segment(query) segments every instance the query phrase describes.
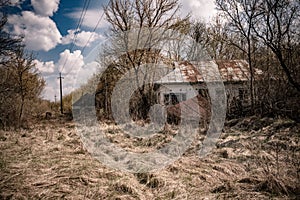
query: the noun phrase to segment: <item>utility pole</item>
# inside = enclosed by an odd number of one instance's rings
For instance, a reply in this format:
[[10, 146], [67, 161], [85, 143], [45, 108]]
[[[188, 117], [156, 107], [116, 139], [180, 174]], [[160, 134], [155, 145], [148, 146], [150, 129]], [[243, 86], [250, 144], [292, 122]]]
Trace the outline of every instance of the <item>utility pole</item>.
[[61, 76], [61, 72], [60, 71], [58, 79], [60, 79], [60, 109], [62, 115], [63, 113], [63, 106], [62, 91], [62, 79], [65, 78]]

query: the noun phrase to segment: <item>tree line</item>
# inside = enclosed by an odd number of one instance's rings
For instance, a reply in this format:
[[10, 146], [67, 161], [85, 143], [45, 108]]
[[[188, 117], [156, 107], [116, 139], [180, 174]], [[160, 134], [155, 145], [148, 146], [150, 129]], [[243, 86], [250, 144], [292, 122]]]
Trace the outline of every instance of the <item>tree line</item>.
[[[195, 57], [194, 46], [184, 46], [182, 35], [190, 37], [206, 51], [211, 60], [220, 60], [243, 59], [249, 63], [250, 73], [249, 87], [251, 106], [246, 114], [271, 115], [282, 115], [297, 118], [300, 109], [298, 105], [299, 97], [300, 69], [299, 62], [300, 46], [299, 41], [300, 31], [299, 27], [300, 23], [300, 2], [293, 0], [216, 0], [215, 5], [219, 13], [208, 22], [200, 19], [195, 19], [190, 15], [180, 18], [180, 5], [178, 0], [139, 0], [135, 1], [121, 0], [111, 0], [108, 6], [104, 7], [106, 19], [110, 26], [109, 34], [112, 39], [99, 53], [98, 65], [107, 69], [94, 77], [88, 82], [98, 83], [96, 89], [96, 107], [101, 111], [97, 113], [105, 118], [111, 119], [111, 96], [115, 85], [124, 74], [132, 69], [137, 72], [144, 63], [157, 63], [162, 61], [172, 68], [172, 61], [182, 61]], [[139, 87], [131, 101], [131, 109], [138, 118], [144, 118], [151, 105], [155, 103], [156, 97], [152, 92], [155, 84]], [[151, 30], [149, 38], [152, 43], [159, 42], [162, 36], [158, 34], [160, 29], [177, 33], [171, 36], [177, 39], [165, 45], [164, 49], [158, 49], [145, 42], [143, 30]], [[258, 79], [254, 74], [255, 69], [260, 69], [264, 72]], [[88, 87], [87, 83], [78, 90], [80, 94]], [[133, 35], [128, 34], [131, 30], [141, 30]], [[135, 82], [144, 81], [145, 77], [140, 78]]]
[[[45, 85], [45, 81], [40, 75], [36, 67], [35, 66], [34, 59], [31, 53], [26, 53], [22, 37], [13, 35], [4, 30], [5, 26], [7, 23], [7, 17], [4, 11], [2, 12], [0, 22], [0, 105], [0, 128], [5, 129], [12, 127], [17, 128], [24, 127], [34, 115], [38, 113], [42, 102], [40, 95]], [[5, 0], [1, 0], [0, 5], [1, 11], [4, 6], [9, 6], [11, 1]]]
[[[134, 29], [151, 29], [151, 40], [156, 42], [154, 32], [160, 28], [177, 32], [191, 37], [207, 52], [210, 59], [217, 60], [244, 59], [249, 63], [250, 73], [249, 87], [251, 106], [247, 114], [274, 115], [287, 115], [295, 118], [299, 115], [298, 108], [300, 76], [299, 56], [300, 50], [299, 38], [300, 34], [300, 2], [295, 0], [216, 0], [215, 3], [218, 13], [209, 23], [199, 19], [195, 19], [191, 16], [180, 17], [180, 5], [178, 0], [139, 0], [135, 1], [121, 0], [111, 0], [108, 6], [104, 7], [106, 18], [110, 26], [110, 34], [114, 39], [99, 55], [101, 65], [107, 68], [99, 82], [96, 98], [105, 118], [110, 118], [110, 112], [111, 95], [114, 85], [125, 72], [131, 69], [138, 71], [140, 66], [146, 61], [161, 62], [160, 56], [164, 53], [166, 60], [181, 61], [191, 57], [194, 52], [193, 46], [183, 47], [184, 43], [180, 43], [181, 38], [177, 38], [179, 42], [173, 41], [166, 53], [145, 44], [144, 48], [132, 49], [130, 34], [124, 34]], [[144, 116], [150, 105], [154, 103], [150, 93], [155, 85], [140, 87], [135, 96], [139, 98], [132, 99], [133, 107], [140, 113], [140, 117]], [[135, 37], [134, 43], [144, 40], [142, 30]], [[256, 68], [263, 71], [262, 77], [256, 78], [254, 74]], [[184, 50], [186, 57], [181, 56]], [[126, 53], [120, 54], [121, 50]]]

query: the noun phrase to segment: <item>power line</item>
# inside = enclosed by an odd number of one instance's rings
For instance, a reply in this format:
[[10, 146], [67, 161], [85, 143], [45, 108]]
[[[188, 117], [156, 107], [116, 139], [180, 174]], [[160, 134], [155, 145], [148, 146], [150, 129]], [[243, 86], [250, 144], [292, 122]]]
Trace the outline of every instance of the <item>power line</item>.
[[[84, 3], [81, 13], [80, 17], [77, 24], [74, 34], [74, 36], [71, 43], [70, 44], [69, 48], [70, 50], [71, 53], [73, 49], [77, 38], [78, 32], [79, 31], [84, 19], [87, 12], [88, 6], [89, 8], [90, 0], [85, 0]], [[69, 55], [68, 54], [67, 58], [66, 58], [62, 68], [58, 71], [62, 72], [65, 67], [68, 60], [69, 59]]]
[[102, 20], [104, 16], [105, 13], [104, 10], [96, 25], [92, 32], [92, 33], [89, 38], [87, 42], [84, 47], [83, 47], [81, 52], [83, 53], [85, 49], [89, 43], [96, 30], [100, 24], [100, 23]]
[[[84, 46], [81, 50], [81, 55], [82, 55], [88, 45], [90, 41], [94, 35], [95, 32], [100, 24], [100, 23], [102, 20], [104, 16], [105, 13], [104, 10], [102, 14], [98, 20], [96, 25], [92, 31], [92, 32], [88, 40]], [[72, 71], [74, 64], [73, 64], [70, 70], [64, 75], [66, 76]], [[108, 3], [109, 5], [110, 0]]]
[[77, 31], [79, 31], [82, 24], [86, 15], [88, 7], [89, 7], [90, 1], [91, 0], [87, 0], [86, 2], [85, 0], [85, 4], [83, 8], [83, 13], [82, 11], [80, 19], [82, 20], [79, 20], [77, 27], [76, 26], [74, 37], [72, 42], [71, 45], [70, 51], [72, 51], [74, 47], [77, 37], [78, 33]]
[[[90, 3], [90, 0], [85, 0], [81, 13], [81, 15], [78, 21], [74, 34], [72, 41], [69, 47], [71, 53], [74, 47], [74, 44], [76, 41], [78, 33], [78, 31], [80, 28], [82, 24], [87, 11], [88, 7]], [[62, 72], [65, 67], [66, 64], [69, 58], [69, 54], [66, 58], [62, 68], [60, 71]]]
[[[88, 8], [90, 3], [90, 0], [86, 0], [83, 7], [80, 18], [79, 19], [72, 42], [70, 45], [70, 52], [74, 48], [75, 42], [77, 38], [78, 32], [77, 32], [80, 28], [82, 24], [86, 14]], [[62, 88], [62, 79], [64, 79], [61, 74], [62, 74], [63, 69], [64, 69], [68, 59], [69, 59], [69, 55], [68, 55], [61, 70], [60, 70], [58, 79], [60, 80], [60, 110], [62, 115], [63, 113], [63, 105]], [[93, 30], [92, 33], [89, 38], [84, 47], [82, 48], [81, 52], [81, 56], [82, 54], [89, 43], [103, 18], [105, 13], [104, 10], [101, 16], [98, 20], [96, 25]], [[65, 74], [65, 76], [69, 74], [72, 71], [74, 64], [73, 64], [70, 71], [69, 72]], [[109, 0], [108, 4], [110, 2]], [[56, 99], [56, 96], [55, 97]]]

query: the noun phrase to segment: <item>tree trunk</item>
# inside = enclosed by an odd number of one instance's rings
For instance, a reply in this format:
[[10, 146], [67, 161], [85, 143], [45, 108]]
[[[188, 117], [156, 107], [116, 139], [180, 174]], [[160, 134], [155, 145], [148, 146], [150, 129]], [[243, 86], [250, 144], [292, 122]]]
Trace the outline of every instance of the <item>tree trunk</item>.
[[247, 40], [248, 50], [247, 54], [249, 67], [250, 69], [250, 92], [251, 108], [251, 112], [253, 112], [254, 108], [254, 83], [253, 85], [254, 79], [253, 66], [252, 62], [251, 53], [251, 42], [249, 38]]
[[24, 106], [24, 97], [22, 97], [21, 100], [20, 108], [19, 112], [18, 121], [18, 128], [20, 128], [22, 123], [22, 118]]
[[283, 69], [288, 79], [289, 83], [293, 85], [297, 90], [299, 93], [300, 91], [300, 87], [299, 83], [296, 82], [291, 75], [291, 73], [287, 66], [286, 67], [286, 63], [285, 63], [282, 55], [281, 52], [275, 52], [275, 53], [277, 56], [281, 66]]

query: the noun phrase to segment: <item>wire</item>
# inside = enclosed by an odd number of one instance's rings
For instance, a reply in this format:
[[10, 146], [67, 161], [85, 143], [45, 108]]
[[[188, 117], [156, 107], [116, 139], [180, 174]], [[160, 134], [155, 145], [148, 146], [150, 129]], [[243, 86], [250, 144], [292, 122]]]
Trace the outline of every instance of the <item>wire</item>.
[[88, 7], [89, 7], [90, 1], [91, 0], [87, 0], [86, 2], [85, 0], [85, 7], [82, 9], [85, 11], [81, 13], [81, 17], [79, 18], [82, 20], [79, 20], [77, 27], [76, 27], [74, 36], [73, 41], [72, 41], [70, 50], [73, 50], [75, 42], [76, 42], [77, 37], [78, 33], [77, 31], [79, 31], [82, 24], [86, 15]]
[[[87, 12], [88, 6], [89, 8], [90, 0], [85, 0], [84, 3], [81, 13], [80, 17], [77, 24], [74, 34], [74, 36], [71, 43], [70, 44], [69, 48], [70, 50], [71, 53], [73, 49], [77, 38], [78, 32], [79, 28], [80, 29]], [[66, 58], [62, 68], [58, 71], [62, 72], [65, 67], [67, 62], [69, 58], [69, 53], [67, 57], [68, 58]]]
[[83, 48], [82, 48], [81, 52], [83, 53], [85, 49], [88, 45], [96, 30], [100, 24], [100, 23], [102, 20], [104, 16], [105, 13], [104, 10], [96, 25], [92, 32], [92, 33], [89, 38], [87, 42]]
[[[92, 32], [88, 40], [84, 46], [81, 50], [81, 54], [80, 54], [81, 56], [84, 52], [90, 41], [94, 35], [95, 32], [100, 24], [100, 23], [102, 20], [104, 16], [105, 12], [103, 10], [103, 12], [99, 19], [98, 20], [96, 25], [92, 31]], [[70, 70], [64, 75], [66, 76], [73, 70], [74, 64], [73, 64]], [[109, 0], [108, 5], [110, 2], [110, 0]]]

